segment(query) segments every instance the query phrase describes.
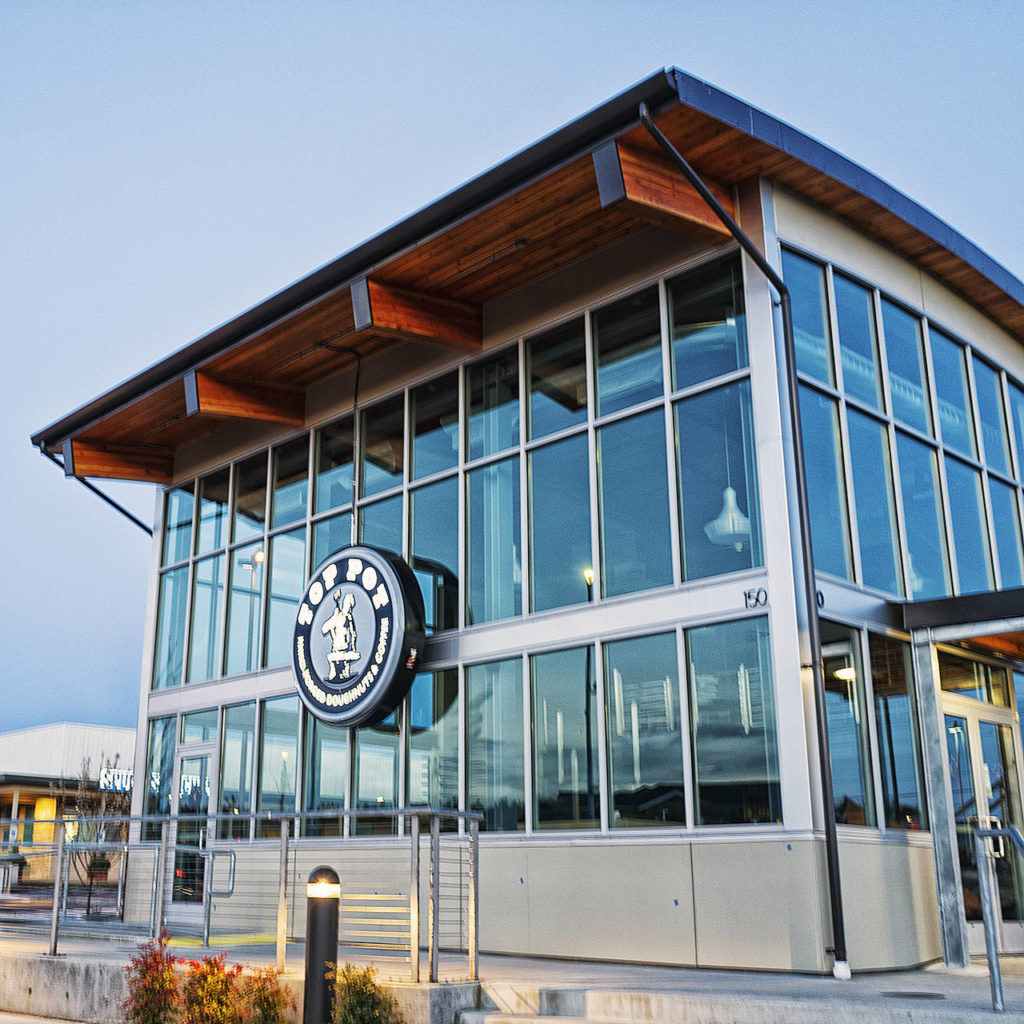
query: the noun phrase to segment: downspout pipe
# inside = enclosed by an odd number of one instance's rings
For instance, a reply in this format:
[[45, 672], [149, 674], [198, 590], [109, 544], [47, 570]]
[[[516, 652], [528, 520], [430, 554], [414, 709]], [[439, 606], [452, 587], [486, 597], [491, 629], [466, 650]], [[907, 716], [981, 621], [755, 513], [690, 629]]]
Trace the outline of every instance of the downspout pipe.
[[809, 505], [798, 396], [798, 384], [790, 291], [780, 276], [707, 187], [691, 166], [656, 125], [645, 103], [639, 106], [640, 122], [687, 180], [696, 190], [778, 293], [781, 313], [796, 484], [798, 512], [798, 527], [803, 570], [803, 581], [815, 700], [815, 712], [820, 768], [827, 869], [833, 935], [834, 977], [844, 980], [849, 979], [850, 971], [847, 956], [833, 787], [822, 660], [818, 599], [811, 538]]
[[[75, 479], [85, 487], [109, 505], [151, 537], [153, 536], [153, 530], [102, 490], [92, 484], [84, 478], [75, 476]], [[65, 465], [51, 453], [46, 450], [44, 446], [40, 446], [41, 453], [63, 470]]]

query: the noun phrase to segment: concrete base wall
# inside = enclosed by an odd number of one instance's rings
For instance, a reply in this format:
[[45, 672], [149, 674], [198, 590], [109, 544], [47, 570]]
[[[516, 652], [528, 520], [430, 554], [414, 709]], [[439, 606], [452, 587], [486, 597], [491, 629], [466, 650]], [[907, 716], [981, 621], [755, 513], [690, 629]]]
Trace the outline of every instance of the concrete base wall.
[[[2, 955], [0, 959], [0, 1011], [99, 1024], [119, 1024], [123, 1019], [121, 1005], [127, 994], [123, 962], [115, 961], [24, 955]], [[480, 998], [478, 983], [420, 984], [382, 982], [383, 986], [395, 997], [398, 1008], [407, 1024], [454, 1024], [456, 1010], [478, 1007]], [[281, 979], [292, 994], [297, 1008], [288, 1017], [289, 1024], [298, 1024], [302, 1019], [303, 979], [301, 974], [290, 972]]]

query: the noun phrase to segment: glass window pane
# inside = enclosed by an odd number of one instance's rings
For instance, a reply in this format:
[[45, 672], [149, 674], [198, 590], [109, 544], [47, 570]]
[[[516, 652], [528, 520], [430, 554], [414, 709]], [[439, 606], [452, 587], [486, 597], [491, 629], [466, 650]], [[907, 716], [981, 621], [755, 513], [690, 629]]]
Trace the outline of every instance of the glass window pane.
[[534, 800], [535, 824], [538, 829], [596, 827], [600, 825], [596, 680], [592, 646], [531, 656], [534, 758]]
[[425, 621], [429, 631], [457, 628], [458, 623], [459, 591], [458, 576], [458, 477], [451, 477], [412, 492], [410, 496], [411, 536], [411, 565], [416, 575], [424, 600]]
[[993, 589], [992, 568], [984, 513], [980, 473], [947, 455], [945, 462], [950, 514], [960, 593], [968, 593]]
[[724, 260], [700, 267], [668, 282], [670, 329], [674, 382], [675, 389], [683, 388], [746, 366], [748, 362], [741, 267], [738, 256], [731, 256]]
[[1024, 587], [1024, 550], [1022, 546], [1020, 517], [1016, 490], [990, 477], [989, 488], [998, 561], [1002, 588]]
[[[176, 719], [174, 715], [150, 721], [147, 748], [146, 775], [146, 787], [142, 813], [147, 816], [161, 816], [170, 814], [170, 793], [173, 776], [173, 762], [175, 747]], [[159, 825], [144, 825], [142, 839], [147, 840], [159, 839], [161, 830]]]
[[585, 336], [584, 320], [579, 318], [528, 340], [526, 350], [530, 393], [529, 420], [529, 436], [534, 439], [587, 422], [587, 402]]
[[291, 643], [297, 609], [303, 593], [306, 575], [305, 527], [287, 533], [274, 536], [271, 540], [265, 665], [269, 667], [291, 664]]
[[[354, 744], [353, 754], [355, 770], [354, 781], [355, 807], [359, 809], [383, 810], [398, 807], [399, 755], [399, 732], [395, 714], [391, 715], [378, 725], [353, 730]], [[396, 829], [396, 820], [385, 818], [367, 818], [354, 821], [352, 831], [356, 834], [393, 834]]]
[[869, 290], [837, 273], [834, 278], [837, 324], [843, 379], [843, 388], [846, 394], [862, 401], [877, 409], [881, 408], [881, 391], [878, 369], [877, 338], [872, 295]]
[[683, 578], [695, 579], [762, 565], [757, 475], [749, 381], [743, 381], [681, 401], [675, 407], [678, 474], [683, 541]]
[[402, 512], [402, 497], [400, 494], [373, 504], [361, 506], [359, 511], [360, 539], [361, 543], [369, 545], [401, 555], [403, 551]]
[[902, 596], [903, 590], [888, 435], [885, 425], [848, 408], [847, 420], [862, 579], [863, 584]]
[[274, 449], [274, 486], [272, 504], [272, 527], [278, 527], [304, 519], [306, 515], [308, 490], [308, 464], [309, 442], [308, 437], [304, 436]]
[[235, 491], [233, 525], [233, 540], [239, 541], [262, 535], [265, 521], [267, 454], [262, 453], [235, 465]]
[[938, 479], [935, 453], [933, 449], [897, 432], [897, 451], [909, 563], [908, 568], [912, 597], [916, 599], [926, 599], [949, 595], [951, 590], [945, 535], [938, 503]]
[[791, 293], [797, 370], [831, 386], [835, 381], [832, 360], [830, 334], [826, 296], [824, 268], [820, 265], [784, 249], [782, 256], [783, 277]]
[[[458, 809], [459, 760], [458, 749], [459, 744], [458, 673], [454, 668], [444, 671], [420, 674], [416, 678], [410, 692], [409, 705], [409, 755], [407, 805]], [[454, 821], [442, 821], [442, 828], [454, 827]]]
[[519, 658], [472, 666], [466, 669], [466, 719], [467, 809], [484, 814], [482, 829], [490, 831], [523, 831], [525, 827], [525, 780], [522, 662]]
[[467, 367], [467, 378], [469, 413], [468, 432], [468, 459], [473, 460], [502, 451], [519, 444], [519, 383], [518, 350], [513, 347], [491, 358]]
[[673, 578], [664, 414], [660, 408], [604, 427], [598, 432], [598, 448], [602, 592], [606, 597], [672, 584]]
[[988, 466], [1004, 474], [1010, 474], [1009, 453], [1003, 407], [1001, 385], [997, 372], [987, 364], [974, 359], [974, 375], [984, 451], [984, 458]]
[[181, 721], [181, 740], [182, 744], [213, 741], [216, 737], [217, 731], [218, 713], [217, 709], [209, 709], [201, 711], [184, 714]]
[[1010, 420], [1012, 425], [1016, 451], [1017, 465], [1017, 472], [1015, 476], [1019, 481], [1024, 475], [1024, 391], [1012, 384], [1008, 388], [1010, 411]]
[[225, 671], [228, 675], [255, 670], [258, 664], [257, 654], [261, 629], [261, 604], [265, 555], [261, 545], [257, 543], [235, 550], [232, 554], [232, 560], [225, 658]]
[[694, 769], [696, 825], [781, 822], [781, 796], [767, 618], [760, 617], [686, 630], [687, 657], [690, 668], [690, 711]]
[[186, 610], [189, 571], [187, 565], [163, 573], [160, 579], [160, 588], [156, 645], [155, 649], [152, 688], [161, 689], [179, 685], [182, 681], [183, 660], [186, 635]]
[[[308, 811], [344, 810], [347, 773], [347, 728], [326, 723], [307, 713], [305, 733], [306, 754], [304, 763], [305, 791], [303, 807]], [[342, 819], [319, 818], [304, 820], [303, 835], [340, 835], [342, 831]]]
[[922, 331], [919, 318], [883, 299], [882, 312], [892, 411], [895, 418], [924, 433], [932, 434], [931, 412], [927, 393]]
[[223, 608], [225, 587], [225, 554], [219, 554], [196, 562], [193, 585], [189, 655], [188, 682], [210, 680], [219, 674]]
[[[295, 810], [299, 714], [299, 701], [297, 696], [288, 696], [265, 701], [263, 707], [257, 812], [289, 812]], [[278, 822], [261, 823], [259, 834], [267, 836], [280, 835], [280, 826]]]
[[869, 647], [882, 785], [883, 811], [886, 827], [913, 830], [928, 829], [920, 744], [912, 682], [912, 667], [910, 646], [900, 641], [869, 633]]
[[314, 570], [334, 553], [351, 544], [351, 512], [347, 512], [319, 521], [313, 525], [313, 553], [312, 566]]
[[252, 787], [255, 747], [256, 703], [249, 703], [225, 707], [220, 767], [220, 792], [219, 813], [239, 816], [239, 821], [220, 821], [219, 834], [221, 838], [248, 838], [250, 821], [246, 816], [252, 812]]
[[167, 492], [165, 496], [165, 516], [161, 564], [165, 565], [185, 560], [189, 557], [191, 549], [191, 533], [194, 504], [193, 484], [191, 483]]
[[685, 825], [682, 739], [676, 640], [672, 633], [608, 643], [604, 647], [611, 827], [631, 827], [653, 825]]
[[361, 494], [366, 497], [402, 484], [404, 472], [404, 395], [398, 395], [363, 413], [362, 426]]
[[826, 572], [852, 580], [850, 538], [837, 403], [821, 393], [802, 387], [800, 391], [800, 412], [804, 449], [814, 562], [817, 571]]
[[467, 540], [469, 573], [467, 619], [470, 624], [495, 620], [521, 614], [520, 503], [519, 458], [515, 457], [467, 473]]
[[594, 567], [591, 549], [588, 439], [586, 434], [580, 434], [532, 451], [528, 455], [529, 487], [531, 608], [535, 611], [586, 602], [591, 595], [584, 573]]
[[1009, 706], [1009, 691], [1007, 673], [1005, 669], [959, 656], [948, 651], [940, 649], [937, 654], [941, 690], [1004, 707]]
[[316, 437], [316, 513], [351, 503], [353, 496], [353, 450], [354, 442], [352, 417], [348, 416], [318, 431]]
[[593, 312], [592, 323], [597, 371], [597, 415], [603, 416], [660, 396], [663, 392], [661, 339], [658, 289], [652, 287]]
[[868, 740], [868, 715], [864, 703], [864, 679], [857, 631], [823, 621], [821, 625], [821, 646], [836, 822], [851, 825], [873, 825], [875, 820], [871, 786], [868, 780], [869, 753]]
[[224, 546], [227, 540], [227, 512], [229, 493], [229, 470], [225, 468], [200, 479], [199, 484], [199, 521], [197, 547], [197, 553], [201, 554]]
[[411, 403], [413, 459], [412, 479], [421, 479], [458, 465], [459, 451], [458, 441], [459, 437], [458, 373], [454, 372], [413, 389], [411, 393]]
[[960, 345], [937, 330], [931, 329], [931, 348], [941, 435], [945, 444], [968, 456], [977, 456], [968, 395], [964, 350]]

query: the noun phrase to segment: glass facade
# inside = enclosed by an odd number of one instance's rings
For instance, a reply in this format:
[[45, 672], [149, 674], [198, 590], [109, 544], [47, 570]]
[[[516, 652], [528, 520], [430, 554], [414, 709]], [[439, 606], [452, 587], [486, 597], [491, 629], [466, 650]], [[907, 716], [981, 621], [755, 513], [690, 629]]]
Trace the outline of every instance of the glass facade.
[[1024, 453], [1024, 391], [1002, 371], [979, 357], [965, 343], [871, 287], [798, 253], [784, 250], [783, 271], [792, 293], [815, 568], [894, 596], [919, 600], [1019, 586], [1022, 578], [1020, 491]]

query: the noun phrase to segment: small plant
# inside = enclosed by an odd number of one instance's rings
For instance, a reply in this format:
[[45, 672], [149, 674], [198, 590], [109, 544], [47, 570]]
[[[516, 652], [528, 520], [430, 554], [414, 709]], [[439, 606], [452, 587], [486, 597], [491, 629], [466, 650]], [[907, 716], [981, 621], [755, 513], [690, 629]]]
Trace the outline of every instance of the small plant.
[[122, 1004], [123, 1019], [128, 1024], [167, 1024], [174, 1018], [177, 989], [177, 979], [175, 966], [180, 960], [168, 953], [167, 944], [170, 937], [165, 930], [158, 938], [143, 944], [124, 969], [129, 993]]
[[288, 1010], [296, 1010], [295, 998], [282, 985], [274, 967], [258, 968], [244, 980], [240, 995], [241, 1009], [239, 1018], [247, 1024], [283, 1024]]
[[329, 976], [334, 984], [334, 1006], [330, 1024], [403, 1024], [403, 1019], [398, 1011], [394, 997], [383, 988], [377, 980], [375, 968], [370, 967], [362, 968], [346, 963], [329, 971]]
[[187, 974], [183, 988], [183, 1011], [182, 1024], [236, 1024], [238, 1018], [234, 989], [235, 981], [242, 971], [241, 966], [237, 964], [229, 968], [224, 965], [224, 953], [211, 957], [204, 957], [199, 961], [189, 961]]

